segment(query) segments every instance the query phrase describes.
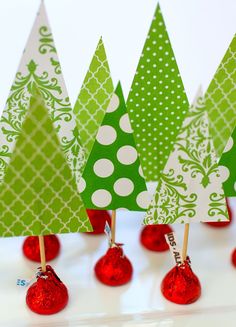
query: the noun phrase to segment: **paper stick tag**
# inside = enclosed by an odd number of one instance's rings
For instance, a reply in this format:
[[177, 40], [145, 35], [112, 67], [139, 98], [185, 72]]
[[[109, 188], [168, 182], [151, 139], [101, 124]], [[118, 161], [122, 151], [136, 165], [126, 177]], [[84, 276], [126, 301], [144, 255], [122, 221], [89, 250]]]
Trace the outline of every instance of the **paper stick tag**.
[[108, 238], [109, 243], [111, 243], [111, 229], [107, 221], [106, 220], [104, 231]]
[[37, 271], [36, 274], [29, 279], [24, 279], [18, 278], [16, 282], [16, 285], [22, 287], [28, 287], [31, 283], [37, 279], [37, 277], [41, 275], [41, 271]]
[[16, 282], [16, 284], [17, 286], [26, 287], [30, 284], [30, 280], [22, 279], [18, 278]]
[[181, 252], [178, 247], [177, 245], [176, 236], [174, 232], [170, 232], [172, 233], [165, 234], [165, 237], [168, 244], [173, 257], [176, 264], [182, 264], [182, 257]]

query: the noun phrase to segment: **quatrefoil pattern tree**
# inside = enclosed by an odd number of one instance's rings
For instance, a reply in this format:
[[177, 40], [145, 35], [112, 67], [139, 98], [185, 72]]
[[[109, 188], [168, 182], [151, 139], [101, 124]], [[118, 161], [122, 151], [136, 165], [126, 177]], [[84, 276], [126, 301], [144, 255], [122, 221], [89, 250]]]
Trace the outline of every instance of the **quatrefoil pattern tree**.
[[99, 127], [103, 119], [106, 110], [114, 90], [106, 54], [103, 42], [101, 37], [98, 44], [80, 92], [74, 107], [74, 112], [76, 116], [77, 125], [80, 132], [80, 138], [86, 153], [86, 157], [88, 157], [93, 145]]
[[159, 5], [158, 5], [148, 34], [127, 101], [127, 108], [130, 115], [131, 123], [134, 130], [134, 135], [143, 169], [147, 181], [156, 181], [166, 162], [173, 147], [174, 142], [189, 107], [188, 101], [181, 78], [177, 64], [168, 35], [163, 17]]
[[213, 138], [214, 146], [219, 160], [236, 125], [236, 87], [235, 89], [236, 81], [236, 35], [235, 35], [213, 78], [209, 86], [205, 95], [206, 103], [206, 107], [208, 111], [210, 126], [210, 132]]
[[8, 166], [4, 180], [0, 187], [0, 236], [37, 235], [44, 235], [56, 233], [87, 232], [92, 230], [84, 205], [78, 192], [75, 180], [62, 151], [58, 137], [42, 97], [38, 90], [32, 91], [35, 95], [31, 97], [30, 104]]
[[108, 209], [115, 210], [121, 208], [137, 211], [142, 211], [146, 209], [149, 202], [147, 190], [133, 136], [133, 134], [120, 83], [118, 85], [115, 92], [112, 97], [101, 125], [96, 136], [96, 139], [84, 170], [82, 178], [79, 184], [79, 188], [86, 207], [92, 209]]

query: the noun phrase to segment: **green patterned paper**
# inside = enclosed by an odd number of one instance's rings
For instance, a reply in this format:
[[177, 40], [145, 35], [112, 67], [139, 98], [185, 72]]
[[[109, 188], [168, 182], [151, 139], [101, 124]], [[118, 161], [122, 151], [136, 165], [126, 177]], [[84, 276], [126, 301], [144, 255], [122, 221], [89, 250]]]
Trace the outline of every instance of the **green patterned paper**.
[[133, 136], [133, 132], [131, 126], [120, 83], [118, 85], [115, 92], [112, 97], [101, 125], [96, 136], [96, 139], [84, 170], [82, 178], [80, 182], [79, 188], [86, 207], [92, 209], [116, 209], [123, 208], [136, 211], [146, 209], [149, 202], [148, 194]]
[[221, 168], [224, 173], [224, 183], [223, 185], [226, 197], [235, 197], [236, 195], [236, 171], [235, 167], [236, 161], [236, 128], [235, 128], [233, 133], [231, 137], [230, 137], [220, 160], [219, 164]]
[[190, 108], [189, 112], [184, 121], [166, 165], [159, 179], [156, 192], [154, 195], [144, 220], [144, 224], [162, 224], [185, 223], [204, 221], [228, 221], [228, 215], [222, 183], [222, 170], [218, 168], [216, 154], [214, 148], [213, 141], [209, 133], [209, 125], [207, 112], [205, 109], [205, 104], [202, 98], [198, 96], [198, 101]]
[[209, 118], [210, 124], [210, 131], [213, 138], [214, 144], [218, 158], [220, 158], [229, 138], [231, 135], [236, 125], [236, 53], [236, 35], [235, 35], [229, 47], [216, 72], [212, 81], [209, 86], [207, 91], [205, 95], [206, 103], [206, 107], [208, 111]]
[[87, 232], [92, 230], [85, 208], [78, 192], [75, 180], [63, 154], [57, 135], [47, 109], [41, 96], [38, 94], [31, 98], [30, 105], [23, 124], [9, 163], [4, 180], [0, 188], [0, 236], [37, 235], [43, 235], [56, 233], [83, 232]]
[[42, 2], [27, 43], [21, 59], [20, 64], [11, 88], [0, 122], [0, 182], [2, 182], [16, 141], [21, 132], [21, 127], [29, 106], [29, 101], [35, 86], [40, 90], [58, 135], [61, 146], [71, 170], [73, 171], [78, 182], [81, 175], [81, 170], [85, 162], [84, 152], [80, 144], [78, 130], [66, 89], [61, 70], [52, 34], [47, 17], [43, 2]]
[[132, 85], [127, 104], [128, 111], [130, 115], [131, 123], [134, 130], [134, 135], [143, 169], [147, 181], [157, 181], [159, 173], [163, 170], [173, 146], [176, 137], [182, 124], [184, 118], [189, 107], [188, 101], [168, 35], [159, 5], [158, 4], [143, 50]]
[[74, 112], [76, 116], [77, 123], [78, 129], [79, 127], [81, 141], [86, 151], [86, 157], [90, 154], [98, 129], [103, 119], [107, 107], [114, 91], [112, 80], [110, 75], [110, 71], [102, 38], [101, 38], [99, 42], [83, 84], [74, 108]]

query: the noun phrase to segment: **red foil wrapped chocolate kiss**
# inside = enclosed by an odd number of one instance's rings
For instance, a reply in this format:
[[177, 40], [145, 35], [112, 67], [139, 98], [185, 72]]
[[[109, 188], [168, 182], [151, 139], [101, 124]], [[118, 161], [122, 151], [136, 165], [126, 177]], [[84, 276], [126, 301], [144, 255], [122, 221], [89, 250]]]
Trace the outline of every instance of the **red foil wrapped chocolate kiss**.
[[103, 283], [110, 286], [118, 286], [123, 285], [127, 283], [131, 280], [133, 271], [132, 265], [128, 258], [124, 256], [123, 249], [119, 246], [114, 246], [109, 248], [107, 252], [104, 256], [99, 259], [95, 266], [94, 271], [95, 269], [95, 274], [98, 280]]
[[183, 264], [177, 265], [168, 272], [164, 278], [161, 285], [161, 290], [163, 294], [166, 299], [177, 304], [190, 304], [198, 300], [201, 294], [201, 286], [198, 278], [193, 272], [190, 265], [190, 262], [186, 260]]
[[109, 213], [105, 210], [93, 210], [87, 209], [87, 213], [89, 217], [91, 224], [93, 228], [93, 232], [88, 232], [88, 234], [96, 234], [96, 235], [105, 233], [104, 232], [104, 229], [106, 220], [111, 227], [111, 218]]
[[231, 261], [234, 267], [236, 267], [236, 248], [235, 248], [232, 253], [231, 257]]
[[[29, 236], [24, 240], [23, 247], [23, 253], [29, 260], [37, 262], [40, 262], [40, 256], [39, 241], [38, 236]], [[58, 237], [55, 235], [45, 235], [44, 238], [45, 249], [46, 261], [49, 261], [54, 259], [59, 255], [60, 249], [60, 243]]]
[[26, 298], [26, 302], [29, 308], [34, 312], [39, 314], [46, 315], [54, 314], [60, 311], [67, 305], [68, 301], [68, 292], [66, 286], [63, 284], [54, 271], [51, 266], [47, 265], [46, 268], [46, 272], [41, 272], [40, 276], [37, 277], [37, 281], [31, 286], [29, 288], [27, 292]]
[[227, 207], [229, 216], [229, 221], [223, 222], [206, 222], [206, 224], [212, 227], [219, 228], [225, 227], [229, 226], [232, 222], [232, 212], [231, 210], [228, 202], [226, 198]]
[[161, 252], [166, 251], [170, 248], [169, 247], [167, 243], [165, 238], [165, 234], [167, 234], [173, 231], [171, 227], [169, 225], [165, 225], [159, 224], [161, 225], [148, 225], [143, 228], [141, 233], [140, 236], [140, 241], [143, 246], [147, 249], [151, 251]]

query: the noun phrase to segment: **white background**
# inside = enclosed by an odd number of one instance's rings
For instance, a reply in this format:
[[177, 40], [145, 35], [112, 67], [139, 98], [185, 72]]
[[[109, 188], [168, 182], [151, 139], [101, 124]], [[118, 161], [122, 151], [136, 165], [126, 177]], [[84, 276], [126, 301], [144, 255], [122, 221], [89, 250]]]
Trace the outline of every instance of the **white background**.
[[[55, 41], [72, 104], [73, 106], [100, 36], [103, 36], [113, 79], [115, 84], [121, 79], [126, 97], [129, 91], [146, 36], [157, 4], [157, 0], [45, 0], [46, 7], [53, 32]], [[236, 30], [236, 0], [160, 0], [161, 6], [176, 57], [189, 99], [191, 102], [200, 83], [206, 89], [226, 50]], [[3, 109], [11, 85], [19, 63], [20, 58], [37, 11], [40, 0], [0, 0], [0, 113]]]

